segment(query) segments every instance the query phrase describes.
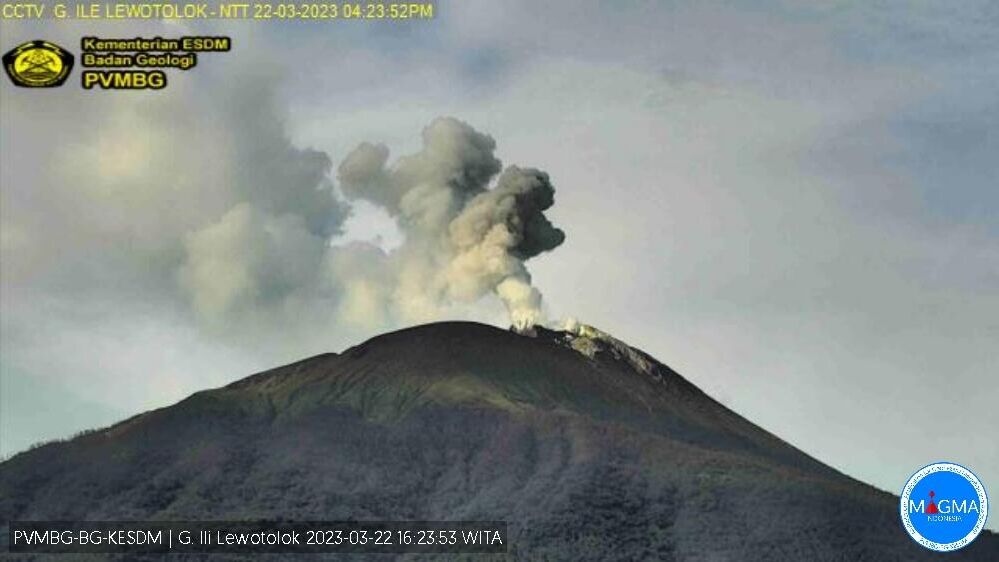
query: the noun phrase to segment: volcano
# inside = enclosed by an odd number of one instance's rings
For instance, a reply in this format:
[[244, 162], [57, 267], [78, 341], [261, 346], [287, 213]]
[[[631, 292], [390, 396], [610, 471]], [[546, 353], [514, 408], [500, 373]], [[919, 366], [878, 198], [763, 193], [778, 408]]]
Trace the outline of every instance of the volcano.
[[[251, 376], [224, 387], [200, 392], [170, 407], [144, 413], [113, 426], [19, 454], [0, 465], [0, 527], [14, 520], [502, 520], [510, 523], [509, 559], [599, 560], [936, 560], [941, 556], [912, 542], [899, 523], [896, 497], [841, 474], [732, 412], [656, 359], [596, 329], [581, 326], [562, 332], [536, 327], [520, 333], [474, 323], [452, 322], [424, 325], [382, 335], [338, 354], [324, 354]], [[949, 560], [999, 560], [999, 537], [986, 531], [972, 544], [947, 556]]]

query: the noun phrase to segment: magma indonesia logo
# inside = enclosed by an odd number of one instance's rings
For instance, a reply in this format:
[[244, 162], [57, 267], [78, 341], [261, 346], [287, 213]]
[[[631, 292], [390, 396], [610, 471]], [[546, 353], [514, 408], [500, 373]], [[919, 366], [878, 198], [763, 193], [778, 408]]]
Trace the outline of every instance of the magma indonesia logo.
[[972, 472], [963, 466], [947, 462], [939, 462], [924, 467], [911, 476], [903, 488], [900, 499], [900, 513], [904, 528], [915, 541], [929, 549], [939, 551], [952, 551], [962, 548], [974, 540], [984, 528], [988, 515], [988, 499], [984, 486]]
[[23, 87], [41, 88], [61, 86], [67, 79], [73, 66], [74, 58], [72, 54], [53, 43], [42, 40], [36, 40], [19, 45], [4, 55], [2, 60], [5, 71], [15, 85]]

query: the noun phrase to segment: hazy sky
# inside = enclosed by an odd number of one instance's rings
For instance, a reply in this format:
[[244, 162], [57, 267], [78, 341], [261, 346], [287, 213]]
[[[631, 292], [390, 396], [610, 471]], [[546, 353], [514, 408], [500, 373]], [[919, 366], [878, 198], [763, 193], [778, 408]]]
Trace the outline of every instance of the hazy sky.
[[[235, 39], [232, 53], [202, 55], [195, 70], [170, 72], [170, 86], [161, 92], [83, 92], [75, 73], [65, 88], [37, 93], [0, 85], [0, 235], [0, 409], [0, 451], [7, 456], [36, 442], [106, 423], [307, 354], [339, 349], [403, 322], [404, 316], [344, 309], [345, 295], [376, 298], [335, 275], [355, 265], [344, 248], [396, 247], [404, 237], [384, 211], [339, 197], [336, 167], [361, 141], [384, 142], [395, 157], [421, 150], [421, 130], [437, 116], [454, 116], [494, 139], [499, 160], [546, 170], [556, 191], [549, 218], [568, 235], [562, 246], [527, 263], [552, 319], [575, 316], [650, 352], [733, 409], [830, 465], [896, 494], [915, 469], [941, 459], [971, 467], [991, 490], [999, 487], [999, 185], [999, 5], [993, 2], [827, 2], [810, 9], [793, 2], [464, 2], [441, 2], [435, 21], [405, 23], [257, 23], [1, 24], [2, 49], [43, 36], [73, 50], [84, 33], [123, 36], [226, 32]], [[505, 322], [500, 300], [488, 295], [480, 301], [432, 309], [433, 317]]]

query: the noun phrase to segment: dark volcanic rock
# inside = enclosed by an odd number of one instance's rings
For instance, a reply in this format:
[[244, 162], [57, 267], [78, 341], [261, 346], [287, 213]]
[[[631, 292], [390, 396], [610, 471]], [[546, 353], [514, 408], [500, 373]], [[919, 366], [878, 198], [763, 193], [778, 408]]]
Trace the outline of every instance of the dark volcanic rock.
[[[619, 342], [538, 329], [526, 336], [473, 323], [439, 323], [382, 335], [339, 355], [323, 355], [256, 375], [70, 441], [43, 446], [0, 463], [0, 526], [11, 520], [227, 520], [240, 519], [326, 520], [507, 520], [511, 526], [510, 558], [582, 560], [936, 560], [942, 556], [919, 547], [905, 534], [898, 520], [895, 497], [843, 475], [809, 457], [720, 405], [667, 367]], [[947, 555], [948, 560], [999, 560], [999, 539], [987, 531], [966, 549]]]

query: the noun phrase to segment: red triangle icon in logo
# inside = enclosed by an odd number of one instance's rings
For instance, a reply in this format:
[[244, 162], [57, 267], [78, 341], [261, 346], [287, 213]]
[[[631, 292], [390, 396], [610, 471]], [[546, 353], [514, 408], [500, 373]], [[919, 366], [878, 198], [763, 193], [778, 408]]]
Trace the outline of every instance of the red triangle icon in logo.
[[935, 514], [940, 513], [938, 509], [932, 498], [936, 495], [932, 490], [929, 493], [931, 499], [925, 511], [926, 514]]

